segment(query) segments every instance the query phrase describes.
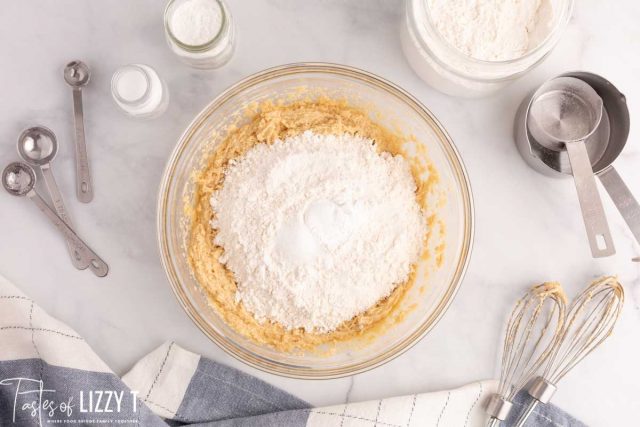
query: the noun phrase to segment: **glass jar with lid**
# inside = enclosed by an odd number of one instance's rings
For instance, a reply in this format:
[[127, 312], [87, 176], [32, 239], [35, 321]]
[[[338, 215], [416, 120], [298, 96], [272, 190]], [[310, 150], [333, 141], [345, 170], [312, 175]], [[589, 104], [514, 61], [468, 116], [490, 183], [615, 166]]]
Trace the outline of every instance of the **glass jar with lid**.
[[229, 61], [234, 51], [235, 31], [232, 17], [226, 4], [223, 0], [170, 0], [165, 9], [164, 18], [164, 24], [166, 40], [172, 51], [184, 62], [193, 67], [203, 69], [210, 69], [220, 67]]
[[567, 25], [572, 14], [574, 0], [549, 0], [553, 11], [553, 16], [548, 33], [542, 41], [530, 49], [522, 56], [513, 59], [493, 61], [476, 59], [466, 54], [449, 43], [434, 24], [428, 0], [405, 0], [406, 7], [401, 28], [401, 40], [404, 53], [415, 72], [426, 82], [433, 87], [445, 93], [456, 96], [469, 97], [485, 96], [500, 89], [538, 65], [554, 48]]

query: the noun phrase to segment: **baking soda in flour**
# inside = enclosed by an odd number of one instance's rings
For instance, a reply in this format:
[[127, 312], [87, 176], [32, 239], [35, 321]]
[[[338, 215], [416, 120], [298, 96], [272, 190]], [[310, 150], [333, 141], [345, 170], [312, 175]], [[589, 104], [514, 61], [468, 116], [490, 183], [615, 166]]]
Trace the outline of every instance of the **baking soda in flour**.
[[229, 163], [222, 188], [213, 194], [210, 202], [216, 216], [211, 225], [218, 231], [214, 242], [225, 249], [221, 261], [234, 275], [238, 285], [236, 297], [260, 321], [277, 321], [288, 329], [304, 327], [307, 331], [327, 332], [366, 310], [391, 293], [396, 285], [407, 280], [411, 267], [418, 259], [426, 232], [426, 219], [415, 198], [416, 187], [407, 161], [403, 157], [377, 152], [372, 140], [352, 135], [320, 135], [307, 132], [285, 140], [253, 147], [244, 156]]

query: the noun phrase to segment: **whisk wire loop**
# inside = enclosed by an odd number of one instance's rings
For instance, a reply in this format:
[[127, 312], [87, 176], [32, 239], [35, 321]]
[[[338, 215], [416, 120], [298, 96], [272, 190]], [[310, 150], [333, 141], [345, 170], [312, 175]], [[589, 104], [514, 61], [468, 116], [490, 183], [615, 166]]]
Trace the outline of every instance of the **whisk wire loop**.
[[624, 300], [624, 292], [622, 286], [615, 277], [604, 277], [594, 282], [576, 298], [569, 310], [563, 331], [545, 367], [543, 376], [547, 381], [555, 384], [559, 381], [574, 367], [604, 341], [610, 336], [620, 315]]
[[[517, 427], [522, 427], [536, 406], [540, 403], [547, 403], [551, 398], [558, 382], [573, 368], [604, 341], [610, 336], [619, 317], [624, 303], [624, 291], [622, 286], [615, 277], [609, 276], [596, 280], [576, 298], [570, 307], [563, 327], [540, 376], [535, 379], [528, 391], [533, 398], [516, 424]], [[542, 393], [545, 389], [549, 393]]]
[[559, 284], [555, 282], [548, 282], [531, 288], [516, 304], [510, 316], [506, 331], [501, 361], [501, 369], [498, 390], [493, 400], [496, 404], [487, 410], [492, 418], [489, 425], [498, 425], [500, 420], [505, 418], [505, 411], [497, 412], [506, 404], [498, 405], [499, 401], [503, 401], [510, 406], [515, 394], [526, 385], [529, 380], [535, 375], [554, 349], [565, 318], [566, 298]]

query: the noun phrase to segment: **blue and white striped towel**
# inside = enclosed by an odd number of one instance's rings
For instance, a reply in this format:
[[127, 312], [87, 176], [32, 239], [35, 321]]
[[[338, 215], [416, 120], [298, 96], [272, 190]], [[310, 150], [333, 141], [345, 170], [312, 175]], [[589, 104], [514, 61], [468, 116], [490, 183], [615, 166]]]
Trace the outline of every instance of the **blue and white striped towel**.
[[[313, 408], [307, 403], [254, 377], [189, 352], [172, 343], [165, 344], [142, 359], [120, 380], [75, 331], [48, 315], [13, 285], [0, 276], [0, 426], [42, 426], [51, 424], [165, 426], [251, 427], [255, 426], [306, 427], [328, 426], [351, 427], [484, 426], [487, 420], [483, 406], [486, 399], [495, 389], [495, 381], [477, 382], [458, 389], [320, 408]], [[551, 405], [547, 405], [530, 418], [527, 426], [580, 427], [585, 426]]]

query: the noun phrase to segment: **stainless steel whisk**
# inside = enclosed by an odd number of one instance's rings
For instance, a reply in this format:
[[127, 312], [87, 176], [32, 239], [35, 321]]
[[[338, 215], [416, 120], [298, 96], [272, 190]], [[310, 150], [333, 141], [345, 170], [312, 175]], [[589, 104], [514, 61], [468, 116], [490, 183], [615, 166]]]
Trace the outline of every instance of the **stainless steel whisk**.
[[526, 385], [546, 360], [555, 346], [563, 326], [566, 308], [566, 297], [559, 283], [555, 282], [547, 282], [532, 288], [516, 304], [511, 314], [505, 336], [499, 385], [497, 393], [492, 396], [487, 406], [486, 410], [490, 417], [488, 426], [492, 427], [497, 426], [506, 419], [513, 405], [512, 401], [518, 391]]
[[611, 335], [613, 329], [619, 317], [624, 301], [624, 292], [622, 286], [615, 277], [603, 277], [594, 282], [583, 291], [571, 305], [561, 334], [550, 354], [542, 374], [533, 380], [527, 391], [533, 399], [515, 426], [522, 427], [531, 414], [539, 403], [547, 404], [556, 390], [558, 381], [564, 377], [568, 372]]

